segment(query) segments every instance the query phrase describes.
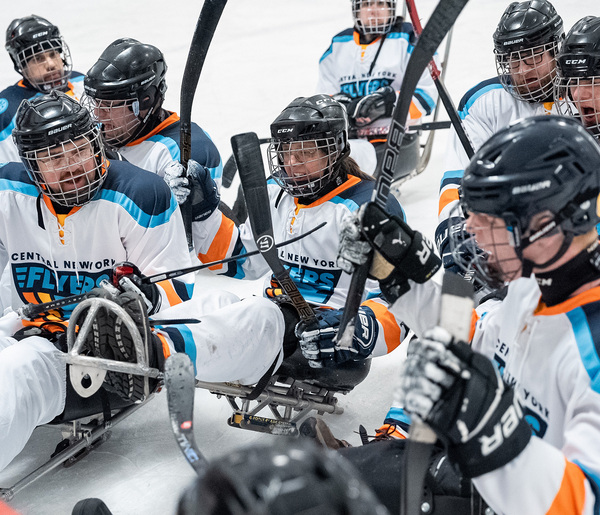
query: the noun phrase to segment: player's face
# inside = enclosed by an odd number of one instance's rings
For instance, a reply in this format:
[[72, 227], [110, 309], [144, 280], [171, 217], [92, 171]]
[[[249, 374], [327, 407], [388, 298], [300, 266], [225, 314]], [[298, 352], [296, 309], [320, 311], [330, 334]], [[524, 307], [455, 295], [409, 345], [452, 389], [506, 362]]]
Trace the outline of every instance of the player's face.
[[470, 233], [474, 235], [478, 247], [487, 253], [487, 266], [494, 275], [501, 277], [503, 281], [509, 281], [520, 277], [522, 269], [522, 264], [516, 253], [511, 241], [512, 237], [506, 226], [505, 222], [500, 218], [481, 213], [469, 213], [466, 224], [466, 230]]
[[600, 125], [600, 76], [587, 79], [570, 79], [568, 86], [569, 94], [578, 113], [582, 121], [586, 127], [596, 130]]
[[46, 84], [51, 88], [61, 86], [64, 75], [64, 64], [60, 52], [53, 50], [41, 52], [34, 55], [28, 60], [26, 65], [23, 70], [23, 74], [28, 81], [33, 84]]
[[376, 32], [381, 27], [389, 23], [394, 14], [393, 10], [389, 2], [383, 1], [361, 1], [359, 11], [357, 18], [361, 23], [367, 33], [372, 32]]
[[535, 96], [537, 92], [548, 89], [549, 90], [556, 73], [556, 64], [555, 59], [552, 53], [546, 50], [544, 46], [540, 46], [529, 50], [525, 50], [511, 53], [508, 63], [511, 77], [514, 85], [520, 94], [525, 98]]
[[94, 114], [97, 119], [102, 125], [102, 132], [105, 140], [110, 144], [118, 147], [129, 138], [141, 123], [140, 116], [135, 114], [131, 100], [95, 100]]
[[37, 163], [45, 183], [50, 190], [55, 193], [64, 193], [87, 189], [96, 178], [97, 172], [97, 161], [90, 142], [85, 138], [80, 138], [76, 140], [67, 142], [60, 145], [37, 153]]
[[300, 184], [320, 178], [324, 173], [328, 166], [328, 157], [325, 151], [318, 147], [316, 141], [312, 140], [283, 144], [281, 145], [280, 156], [283, 162], [283, 167], [287, 176], [294, 179], [296, 183]]

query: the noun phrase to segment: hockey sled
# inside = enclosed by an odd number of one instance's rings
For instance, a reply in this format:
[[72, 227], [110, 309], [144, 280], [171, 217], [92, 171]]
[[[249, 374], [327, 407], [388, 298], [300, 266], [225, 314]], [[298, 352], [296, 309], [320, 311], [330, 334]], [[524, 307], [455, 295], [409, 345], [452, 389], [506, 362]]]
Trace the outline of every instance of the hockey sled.
[[[77, 393], [71, 382], [67, 380], [67, 392], [64, 412], [47, 425], [60, 428], [63, 437], [48, 461], [9, 487], [0, 488], [0, 500], [9, 501], [17, 493], [59, 466], [70, 466], [108, 439], [111, 434], [111, 429], [128, 417], [148, 402], [160, 388], [161, 371], [148, 367], [146, 346], [133, 320], [120, 306], [106, 299], [95, 298], [83, 301], [75, 309], [71, 317], [67, 338], [68, 351], [65, 355], [65, 359], [71, 371], [80, 366], [133, 373], [146, 376], [145, 391], [146, 395], [144, 401], [135, 403], [121, 399], [118, 395], [108, 392], [101, 387], [84, 398]], [[138, 359], [137, 364], [119, 362], [86, 356], [80, 354], [84, 338], [91, 329], [91, 322], [96, 311], [101, 307], [116, 312], [124, 321], [134, 338], [134, 343]], [[75, 335], [76, 326], [82, 328]], [[89, 380], [82, 383], [88, 384]]]
[[370, 359], [343, 363], [334, 368], [312, 369], [298, 349], [293, 354], [285, 359], [277, 371], [269, 378], [263, 387], [260, 383], [253, 387], [229, 383], [210, 383], [197, 381], [197, 386], [208, 390], [219, 397], [224, 396], [232, 408], [232, 414], [227, 422], [230, 426], [278, 435], [298, 436], [298, 427], [300, 422], [314, 411], [321, 415], [325, 413], [334, 414], [343, 414], [343, 408], [338, 405], [337, 394], [346, 394], [367, 377], [370, 367]]

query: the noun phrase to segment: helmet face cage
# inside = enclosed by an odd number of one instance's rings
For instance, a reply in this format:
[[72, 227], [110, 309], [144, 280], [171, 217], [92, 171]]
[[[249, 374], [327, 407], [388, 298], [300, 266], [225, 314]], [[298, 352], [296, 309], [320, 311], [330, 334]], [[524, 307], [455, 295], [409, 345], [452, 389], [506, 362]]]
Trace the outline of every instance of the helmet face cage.
[[67, 207], [73, 207], [83, 205], [92, 199], [103, 183], [106, 175], [105, 166], [105, 157], [99, 128], [95, 126], [75, 139], [70, 139], [53, 146], [49, 146], [34, 150], [20, 150], [20, 156], [32, 179], [40, 190], [56, 204]]
[[[61, 36], [37, 42], [19, 51], [16, 55], [15, 67], [32, 86], [42, 92], [47, 92], [56, 88], [62, 88], [66, 86], [72, 70], [72, 62], [69, 47]], [[54, 53], [62, 62], [62, 69], [56, 68], [41, 73], [31, 74], [31, 67], [38, 63], [43, 64], [46, 60], [54, 57]]]
[[550, 101], [553, 97], [553, 84], [556, 74], [556, 58], [559, 44], [558, 40], [554, 40], [531, 48], [504, 52], [495, 49], [496, 69], [502, 85], [511, 95], [520, 100], [532, 103]]
[[371, 34], [380, 35], [387, 34], [391, 29], [395, 22], [396, 16], [396, 6], [397, 0], [352, 0], [352, 13], [355, 25], [359, 32], [363, 34]]
[[309, 197], [316, 196], [324, 187], [328, 185], [331, 179], [337, 172], [337, 167], [334, 166], [340, 155], [336, 141], [332, 136], [316, 139], [287, 140], [274, 138], [267, 150], [269, 168], [273, 179], [287, 192], [294, 197]]
[[555, 81], [555, 104], [559, 113], [566, 116], [574, 117], [580, 121], [598, 141], [600, 138], [600, 76], [584, 77], [561, 77], [560, 72]]
[[119, 148], [134, 140], [137, 135], [141, 131], [143, 124], [149, 116], [152, 110], [143, 117], [140, 116], [140, 101], [136, 98], [130, 98], [119, 100], [106, 100], [92, 97], [86, 94], [82, 97], [81, 101], [82, 105], [88, 109], [95, 121], [100, 124], [103, 138], [107, 145]]
[[501, 241], [496, 236], [499, 230], [506, 231], [506, 225], [498, 218], [490, 217], [490, 223], [485, 227], [480, 228], [489, 235], [490, 241], [486, 243], [486, 248], [482, 249], [474, 234], [467, 231], [467, 223], [464, 217], [453, 209], [449, 223], [448, 239], [453, 262], [461, 269], [466, 280], [472, 281], [477, 291], [483, 286], [492, 290], [501, 287], [504, 283], [518, 278], [521, 274], [522, 265], [520, 260], [505, 250], [508, 245], [512, 246], [509, 241]]

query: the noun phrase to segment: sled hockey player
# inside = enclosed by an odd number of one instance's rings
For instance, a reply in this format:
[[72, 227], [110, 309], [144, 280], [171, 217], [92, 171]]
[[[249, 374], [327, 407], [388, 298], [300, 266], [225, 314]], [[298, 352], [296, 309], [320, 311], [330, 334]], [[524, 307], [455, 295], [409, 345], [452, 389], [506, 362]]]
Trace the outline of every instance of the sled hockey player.
[[[553, 109], [553, 81], [556, 75], [556, 56], [564, 36], [563, 21], [549, 1], [545, 0], [529, 0], [518, 3], [513, 1], [505, 10], [493, 35], [497, 76], [479, 83], [465, 94], [459, 103], [458, 112], [475, 151], [495, 133], [517, 120], [537, 115], [550, 114]], [[444, 175], [440, 184], [438, 218], [435, 240], [445, 268], [460, 273], [460, 268], [456, 264], [450, 252], [448, 234], [461, 226], [463, 218], [458, 207], [460, 181], [469, 159], [454, 129], [447, 147]]]
[[[183, 203], [189, 195], [191, 187], [183, 167], [180, 163], [180, 119], [177, 113], [162, 108], [167, 88], [166, 79], [167, 66], [162, 52], [154, 46], [142, 43], [132, 38], [121, 38], [111, 43], [103, 52], [97, 61], [86, 73], [84, 83], [85, 95], [82, 101], [102, 125], [102, 134], [106, 144], [116, 149], [125, 159], [141, 168], [158, 174], [169, 184], [179, 204]], [[196, 123], [191, 124], [191, 158], [208, 170], [215, 183], [220, 187], [223, 166], [219, 152], [207, 133]]]
[[77, 98], [81, 96], [83, 88], [83, 75], [73, 70], [69, 48], [58, 28], [46, 19], [36, 15], [32, 15], [13, 20], [7, 28], [5, 47], [13, 63], [15, 70], [23, 77], [20, 81], [0, 92], [0, 162], [19, 162], [19, 156], [11, 136], [15, 121], [16, 112], [22, 100], [32, 98], [42, 93], [47, 93], [53, 90], [62, 91]]
[[[88, 111], [71, 97], [55, 91], [22, 103], [17, 113], [14, 137], [23, 163], [8, 163], [0, 166], [0, 257], [10, 272], [13, 310], [0, 319], [0, 471], [21, 451], [35, 427], [50, 421], [63, 412], [67, 385], [64, 330], [73, 306], [64, 307], [31, 320], [20, 319], [18, 309], [25, 304], [38, 304], [92, 291], [92, 296], [111, 299], [129, 314], [146, 342], [150, 367], [161, 369], [163, 361], [173, 352], [186, 352], [194, 363], [198, 376], [207, 381], [239, 381], [246, 385], [257, 382], [281, 355], [284, 319], [276, 305], [260, 296], [241, 301], [229, 292], [212, 291], [192, 297], [192, 277], [144, 285], [142, 277], [192, 266], [179, 209], [167, 185], [161, 178], [124, 161], [106, 160], [100, 130]], [[92, 356], [137, 363], [131, 335], [122, 318], [100, 308], [85, 342], [85, 351]], [[143, 399], [147, 385], [143, 376], [111, 371], [107, 372], [104, 388], [131, 402]], [[155, 319], [197, 319], [202, 323], [161, 326], [150, 332], [148, 314]], [[117, 294], [102, 286], [104, 280], [116, 279], [120, 288]], [[236, 319], [236, 326], [225, 323]]]
[[[371, 174], [375, 169], [376, 163], [382, 159], [393, 110], [409, 59], [416, 40], [412, 25], [396, 15], [396, 0], [351, 0], [354, 26], [343, 31], [333, 37], [331, 44], [320, 59], [317, 92], [331, 95], [345, 106], [349, 115], [352, 152], [361, 164], [371, 162], [372, 170], [363, 169]], [[430, 74], [426, 71], [421, 78], [414, 93], [410, 113], [409, 124], [418, 122], [421, 117], [432, 113], [437, 100], [437, 92]], [[399, 177], [407, 174], [416, 167], [419, 151], [419, 134], [409, 131], [403, 138], [403, 157], [399, 159], [396, 172]], [[366, 142], [371, 143], [375, 150], [375, 157], [371, 147]]]
[[[293, 352], [298, 342], [304, 356], [313, 368], [333, 366], [348, 360], [361, 360], [371, 356], [385, 355], [395, 349], [406, 335], [406, 328], [388, 312], [386, 301], [376, 296], [365, 301], [361, 307], [351, 349], [341, 348], [333, 344], [351, 279], [335, 264], [342, 220], [370, 198], [374, 183], [370, 177], [362, 172], [349, 154], [347, 114], [342, 105], [327, 95], [321, 94], [308, 97], [300, 97], [291, 102], [271, 124], [272, 141], [267, 151], [271, 175], [267, 183], [275, 242], [282, 243], [294, 238], [326, 221], [326, 225], [314, 233], [281, 248], [279, 256], [305, 300], [314, 307], [320, 327], [308, 327], [302, 322], [294, 329], [299, 317], [278, 284], [273, 281], [266, 289], [266, 295], [282, 305], [287, 317], [287, 335], [288, 351]], [[201, 261], [213, 261], [256, 249], [249, 221], [237, 227], [227, 218], [219, 213], [219, 218], [213, 216], [205, 222], [205, 232], [212, 243], [209, 252]], [[261, 255], [230, 263], [215, 272], [232, 277], [258, 279], [270, 270]], [[404, 214], [395, 198], [390, 196], [389, 209], [403, 219]]]
[[555, 100], [558, 112], [562, 114], [575, 117], [580, 120], [596, 139], [600, 139], [600, 65], [598, 61], [600, 54], [600, 17], [592, 16], [587, 16], [576, 22], [567, 35], [557, 59], [558, 71], [556, 79]]
[[[409, 290], [390, 307], [420, 336], [401, 368], [397, 399], [399, 407], [431, 427], [446, 448], [447, 458], [474, 486], [495, 513], [596, 513], [597, 507], [598, 478], [600, 471], [600, 403], [596, 381], [600, 287], [600, 248], [595, 227], [599, 220], [600, 149], [592, 136], [573, 118], [533, 116], [495, 134], [480, 148], [467, 167], [461, 183], [462, 201], [467, 214], [466, 227], [484, 253], [469, 263], [492, 290], [507, 284], [504, 298], [481, 303], [475, 313], [471, 344], [454, 340], [444, 328], [434, 326], [439, 317], [439, 288], [431, 281], [422, 285], [406, 282]], [[406, 224], [368, 204], [358, 227], [380, 220], [383, 230], [342, 242], [340, 257], [343, 266], [360, 263], [357, 243], [368, 242], [387, 263], [396, 267], [390, 275], [402, 277], [402, 266], [411, 253], [401, 251], [398, 240], [408, 243]], [[370, 273], [381, 278], [381, 268], [373, 267]]]

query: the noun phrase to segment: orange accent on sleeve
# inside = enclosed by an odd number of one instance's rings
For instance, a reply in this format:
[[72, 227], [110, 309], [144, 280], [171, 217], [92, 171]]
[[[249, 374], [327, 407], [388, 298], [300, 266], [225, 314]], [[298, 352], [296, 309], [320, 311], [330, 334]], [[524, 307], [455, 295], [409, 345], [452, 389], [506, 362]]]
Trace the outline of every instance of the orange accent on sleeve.
[[585, 489], [584, 482], [586, 478], [583, 472], [578, 466], [566, 460], [566, 466], [560, 488], [556, 495], [550, 508], [546, 515], [561, 515], [567, 513], [581, 513], [585, 502]]
[[181, 298], [176, 292], [174, 288], [172, 283], [168, 280], [163, 280], [165, 281], [160, 281], [156, 284], [161, 287], [165, 293], [169, 302], [169, 306], [174, 306], [184, 301]]
[[[219, 260], [225, 258], [230, 245], [235, 226], [234, 222], [223, 215], [222, 216], [221, 224], [206, 254], [199, 253], [198, 256], [201, 262], [206, 263]], [[222, 268], [223, 264], [219, 264], [209, 267], [210, 270], [218, 270]]]
[[449, 188], [442, 193], [439, 198], [439, 203], [438, 216], [445, 207], [449, 204], [454, 201], [458, 201], [459, 197], [458, 188]]
[[378, 321], [381, 325], [384, 331], [384, 337], [389, 353], [391, 352], [399, 346], [401, 342], [401, 329], [392, 313], [383, 305], [373, 300], [367, 300], [361, 304], [370, 308], [374, 313]]
[[420, 109], [417, 106], [413, 100], [410, 105], [409, 112], [409, 118], [412, 120], [416, 120], [422, 117], [422, 113]]
[[34, 304], [38, 304], [39, 302], [38, 300], [33, 293], [29, 292], [23, 292], [23, 296], [27, 302], [27, 303]]
[[165, 359], [166, 360], [171, 354], [170, 348], [166, 339], [163, 335], [158, 333], [154, 333], [159, 339], [161, 341], [163, 352]]
[[476, 327], [476, 325], [479, 319], [479, 317], [475, 309], [473, 309], [472, 313], [471, 324], [469, 334], [469, 341], [472, 341]]

